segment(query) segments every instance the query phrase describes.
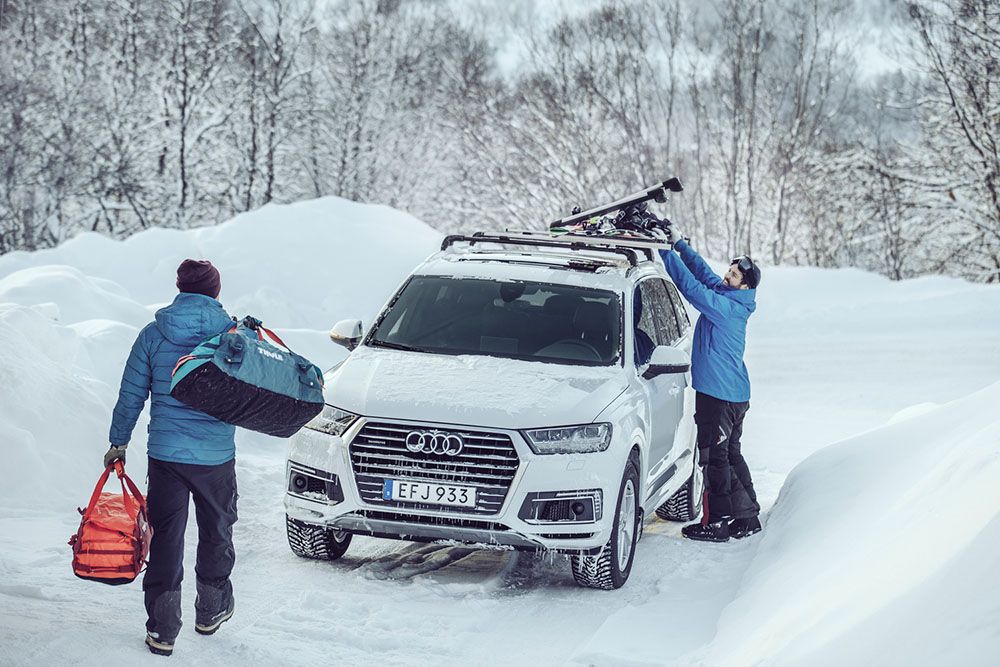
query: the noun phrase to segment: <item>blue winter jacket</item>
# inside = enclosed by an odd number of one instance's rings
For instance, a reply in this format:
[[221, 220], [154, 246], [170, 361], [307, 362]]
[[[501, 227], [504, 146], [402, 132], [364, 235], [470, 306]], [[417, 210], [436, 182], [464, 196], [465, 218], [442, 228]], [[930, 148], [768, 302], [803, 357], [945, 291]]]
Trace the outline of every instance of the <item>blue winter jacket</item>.
[[678, 253], [660, 250], [667, 271], [682, 294], [701, 314], [695, 326], [692, 355], [692, 385], [696, 391], [730, 402], [744, 402], [750, 400], [750, 383], [743, 357], [745, 349], [747, 320], [756, 308], [754, 289], [736, 289], [729, 287], [684, 240], [674, 243]]
[[155, 321], [141, 330], [131, 350], [123, 375], [118, 400], [114, 409], [109, 438], [112, 445], [128, 444], [148, 394], [152, 393], [147, 452], [150, 457], [162, 461], [206, 465], [215, 465], [227, 462], [235, 457], [234, 427], [179, 402], [170, 395], [171, 374], [178, 360], [204, 340], [222, 332], [234, 324], [218, 300], [200, 294], [179, 293], [172, 304], [155, 312]]

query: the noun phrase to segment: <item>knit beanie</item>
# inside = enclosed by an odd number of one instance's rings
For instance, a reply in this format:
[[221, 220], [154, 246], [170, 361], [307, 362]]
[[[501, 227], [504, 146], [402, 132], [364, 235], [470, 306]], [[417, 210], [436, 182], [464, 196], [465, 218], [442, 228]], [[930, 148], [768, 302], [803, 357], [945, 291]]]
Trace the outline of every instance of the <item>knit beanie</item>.
[[209, 260], [201, 260], [185, 259], [178, 268], [177, 273], [176, 285], [180, 292], [203, 294], [212, 298], [217, 298], [221, 289], [221, 280], [219, 272]]

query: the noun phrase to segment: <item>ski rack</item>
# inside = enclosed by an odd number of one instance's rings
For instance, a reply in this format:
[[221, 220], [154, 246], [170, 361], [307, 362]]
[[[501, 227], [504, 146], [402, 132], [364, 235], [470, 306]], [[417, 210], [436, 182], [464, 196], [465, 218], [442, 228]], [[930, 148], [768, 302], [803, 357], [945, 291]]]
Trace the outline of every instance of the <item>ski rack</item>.
[[456, 242], [468, 242], [470, 246], [479, 243], [490, 243], [539, 247], [551, 247], [575, 250], [590, 250], [613, 253], [624, 256], [632, 267], [638, 266], [638, 250], [642, 250], [648, 259], [653, 260], [653, 250], [672, 248], [668, 242], [622, 237], [575, 234], [552, 235], [551, 233], [520, 230], [509, 230], [500, 232], [477, 232], [471, 235], [449, 235], [442, 241], [441, 250], [445, 250]]
[[681, 192], [683, 188], [679, 178], [673, 177], [658, 184], [633, 193], [613, 202], [595, 207], [581, 212], [577, 212], [549, 223], [548, 228], [550, 229], [572, 225], [584, 221], [648, 201], [654, 201], [662, 203], [666, 201], [666, 192]]

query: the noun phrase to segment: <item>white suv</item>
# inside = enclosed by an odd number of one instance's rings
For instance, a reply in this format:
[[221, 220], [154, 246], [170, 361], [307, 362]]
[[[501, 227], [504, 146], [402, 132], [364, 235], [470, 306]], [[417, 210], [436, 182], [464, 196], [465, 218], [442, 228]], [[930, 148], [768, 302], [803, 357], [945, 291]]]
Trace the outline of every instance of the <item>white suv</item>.
[[347, 550], [353, 534], [419, 541], [446, 541], [501, 548], [570, 553], [574, 577], [583, 586], [618, 589], [628, 578], [644, 517], [653, 509], [665, 520], [694, 521], [701, 509], [702, 476], [695, 462], [694, 393], [690, 386], [690, 324], [685, 308], [654, 250], [663, 244], [511, 232], [452, 237], [410, 275], [366, 332], [357, 319], [337, 323], [330, 336], [353, 352], [326, 375], [326, 409], [292, 440], [287, 469], [287, 534], [292, 551], [306, 558], [337, 559]]

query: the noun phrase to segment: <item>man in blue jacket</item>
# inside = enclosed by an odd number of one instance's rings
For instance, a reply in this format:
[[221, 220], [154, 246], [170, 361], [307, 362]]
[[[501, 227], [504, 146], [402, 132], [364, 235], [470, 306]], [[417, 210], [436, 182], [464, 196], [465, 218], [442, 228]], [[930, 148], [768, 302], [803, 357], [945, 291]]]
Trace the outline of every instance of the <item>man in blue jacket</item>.
[[193, 495], [199, 532], [196, 569], [196, 632], [210, 634], [233, 615], [234, 603], [230, 574], [235, 560], [231, 529], [237, 518], [234, 427], [179, 402], [170, 396], [171, 374], [179, 358], [206, 339], [225, 331], [234, 324], [217, 299], [221, 285], [219, 272], [210, 262], [187, 259], [178, 268], [176, 285], [180, 292], [170, 305], [155, 312], [155, 320], [140, 331], [126, 363], [110, 430], [110, 448], [103, 459], [105, 467], [125, 458], [126, 448], [148, 395], [152, 395], [148, 431], [148, 516], [153, 532], [148, 566], [142, 583], [148, 619], [146, 643], [151, 653], [170, 655], [181, 624], [181, 583], [183, 576], [183, 543], [190, 499]]
[[749, 470], [741, 451], [740, 441], [745, 415], [749, 408], [750, 384], [744, 358], [747, 320], [756, 308], [755, 295], [761, 276], [759, 267], [747, 256], [734, 259], [725, 276], [720, 278], [680, 235], [675, 227], [668, 232], [677, 252], [659, 251], [667, 271], [682, 294], [701, 314], [695, 326], [692, 355], [692, 384], [696, 392], [695, 422], [697, 426], [698, 460], [705, 473], [707, 492], [702, 523], [686, 526], [681, 530], [685, 537], [695, 540], [723, 542], [732, 537], [741, 538], [760, 531], [759, 509]]

